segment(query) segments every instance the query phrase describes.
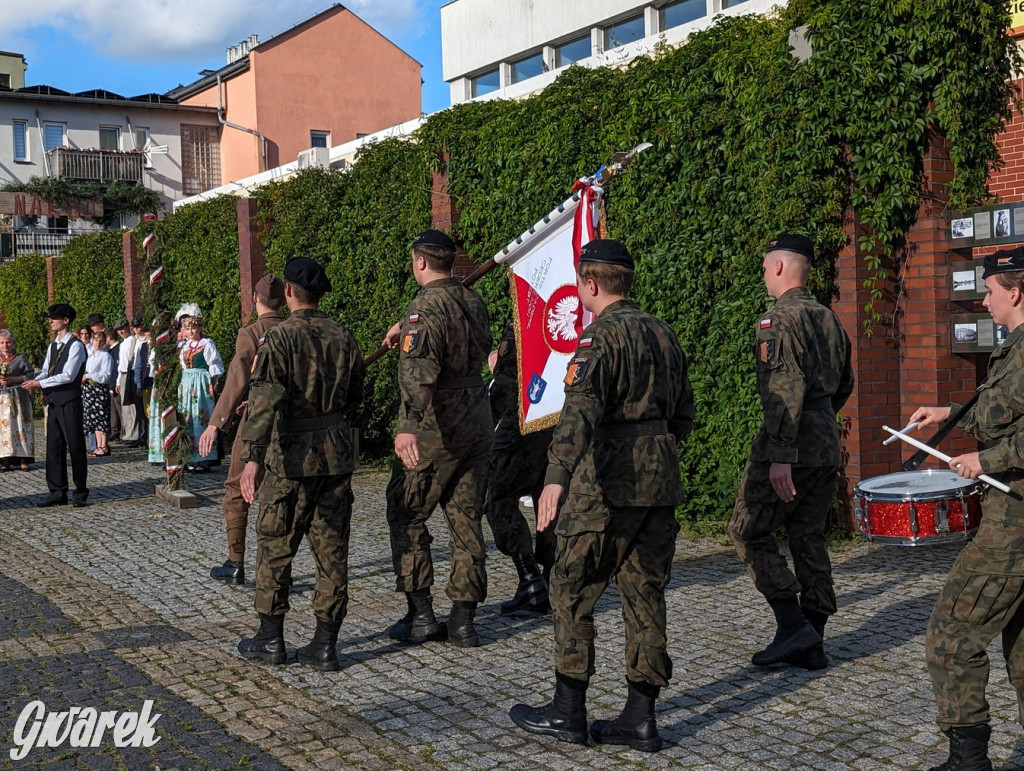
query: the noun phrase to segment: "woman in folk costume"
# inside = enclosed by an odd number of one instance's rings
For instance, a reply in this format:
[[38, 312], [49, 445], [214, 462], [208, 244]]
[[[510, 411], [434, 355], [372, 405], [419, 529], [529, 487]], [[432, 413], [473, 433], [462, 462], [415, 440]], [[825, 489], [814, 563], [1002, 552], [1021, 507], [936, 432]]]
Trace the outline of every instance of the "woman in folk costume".
[[14, 334], [8, 329], [0, 329], [0, 472], [8, 472], [13, 464], [17, 464], [21, 470], [28, 471], [34, 459], [34, 434], [32, 400], [31, 395], [20, 387], [23, 382], [33, 379], [34, 372], [25, 355], [16, 352]]
[[202, 313], [198, 305], [186, 302], [177, 312], [176, 319], [180, 324], [183, 335], [178, 349], [182, 370], [182, 375], [178, 393], [179, 401], [178, 408], [188, 427], [193, 449], [188, 462], [188, 469], [194, 471], [207, 471], [211, 461], [216, 460], [216, 449], [212, 449], [208, 456], [200, 456], [198, 449], [198, 439], [208, 424], [215, 405], [215, 388], [217, 380], [226, 370], [213, 340], [202, 333]]

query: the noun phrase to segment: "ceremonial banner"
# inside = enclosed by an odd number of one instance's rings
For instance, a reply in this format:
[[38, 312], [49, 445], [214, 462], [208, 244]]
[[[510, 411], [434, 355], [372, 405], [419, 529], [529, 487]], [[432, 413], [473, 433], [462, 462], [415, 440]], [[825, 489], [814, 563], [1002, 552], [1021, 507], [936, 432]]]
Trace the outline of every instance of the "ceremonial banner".
[[575, 185], [579, 199], [562, 206], [528, 233], [532, 237], [507, 263], [512, 268], [509, 274], [514, 307], [519, 377], [519, 407], [520, 427], [523, 433], [538, 431], [556, 424], [564, 401], [564, 380], [569, 362], [575, 352], [584, 328], [591, 320], [591, 314], [585, 312], [577, 291], [576, 268], [581, 247], [599, 236], [598, 229], [601, 188], [582, 180]]

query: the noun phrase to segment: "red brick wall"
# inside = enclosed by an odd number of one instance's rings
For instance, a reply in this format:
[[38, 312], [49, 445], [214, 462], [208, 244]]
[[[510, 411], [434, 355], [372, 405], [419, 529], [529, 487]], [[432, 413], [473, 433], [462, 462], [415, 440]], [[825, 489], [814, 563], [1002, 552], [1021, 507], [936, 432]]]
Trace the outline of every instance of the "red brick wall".
[[122, 248], [125, 283], [126, 317], [130, 322], [134, 316], [139, 316], [142, 312], [141, 284], [144, 270], [144, 259], [139, 255], [136, 241], [133, 232], [124, 232], [122, 239]]
[[255, 286], [267, 271], [264, 248], [255, 219], [259, 211], [258, 200], [254, 198], [240, 198], [237, 203], [237, 223], [239, 247], [239, 276], [241, 311], [241, 320], [243, 325], [248, 323], [255, 308], [253, 297]]
[[[989, 175], [989, 189], [992, 194], [1005, 201], [1019, 201], [1024, 199], [1024, 116], [1015, 113], [1012, 119], [997, 139], [1004, 167]], [[1016, 81], [1017, 90], [1024, 88], [1024, 79]]]

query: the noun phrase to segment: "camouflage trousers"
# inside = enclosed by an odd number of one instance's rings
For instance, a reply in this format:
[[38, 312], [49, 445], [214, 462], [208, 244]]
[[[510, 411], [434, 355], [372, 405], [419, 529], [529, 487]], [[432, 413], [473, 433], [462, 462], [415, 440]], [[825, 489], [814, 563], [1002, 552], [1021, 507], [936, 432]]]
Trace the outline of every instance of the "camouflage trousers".
[[397, 592], [410, 592], [430, 587], [434, 583], [431, 546], [433, 540], [426, 523], [438, 503], [443, 509], [451, 543], [451, 564], [446, 594], [453, 601], [482, 601], [486, 598], [485, 544], [482, 532], [483, 507], [491, 442], [489, 437], [458, 455], [439, 454], [429, 458], [422, 458], [415, 469], [407, 469], [397, 458], [393, 464], [392, 477], [387, 488], [387, 512]]
[[499, 425], [490, 459], [485, 511], [488, 523], [492, 531], [497, 549], [506, 556], [527, 555], [534, 551], [538, 564], [550, 568], [554, 563], [555, 539], [553, 527], [537, 534], [534, 548], [530, 525], [520, 510], [519, 499], [528, 494], [536, 503], [542, 490], [547, 463], [547, 452], [553, 429], [520, 436], [517, 426], [507, 429]]
[[352, 505], [351, 474], [293, 479], [285, 479], [268, 472], [258, 491], [259, 513], [256, 524], [257, 542], [255, 610], [263, 615], [282, 615], [289, 610], [289, 592], [292, 581], [292, 562], [304, 535], [310, 547], [316, 568], [315, 586], [311, 602], [315, 617], [340, 623], [346, 615], [348, 600], [348, 556]]
[[942, 730], [989, 722], [989, 706], [985, 694], [989, 678], [990, 662], [986, 650], [992, 639], [1001, 634], [1003, 653], [1010, 682], [1016, 691], [1021, 722], [1024, 723], [1024, 642], [1020, 639], [1024, 626], [1024, 575], [1002, 575], [978, 572], [977, 565], [980, 549], [973, 541], [958, 556], [929, 619], [925, 640], [926, 659], [938, 710], [937, 722]]
[[[825, 535], [828, 514], [833, 504], [837, 470], [834, 466], [808, 467], [792, 467], [792, 478], [798, 494], [793, 501], [785, 503], [778, 498], [769, 480], [769, 461], [749, 461], [741, 481], [733, 514], [729, 524], [730, 535], [758, 590], [770, 601], [799, 597], [801, 606], [806, 610], [827, 615], [836, 613], [836, 599]], [[781, 527], [785, 527], [793, 560], [792, 572], [777, 545], [774, 534]]]
[[555, 671], [578, 680], [588, 680], [595, 671], [595, 630], [593, 613], [596, 603], [612, 580], [616, 581], [621, 600], [625, 631], [625, 669], [630, 680], [666, 687], [671, 677], [673, 665], [667, 652], [665, 590], [669, 582], [679, 526], [675, 519], [673, 506], [610, 508], [605, 518], [596, 518], [589, 511], [581, 527], [574, 526], [572, 512], [562, 511], [557, 528], [556, 560], [552, 573], [551, 590], [555, 637]]

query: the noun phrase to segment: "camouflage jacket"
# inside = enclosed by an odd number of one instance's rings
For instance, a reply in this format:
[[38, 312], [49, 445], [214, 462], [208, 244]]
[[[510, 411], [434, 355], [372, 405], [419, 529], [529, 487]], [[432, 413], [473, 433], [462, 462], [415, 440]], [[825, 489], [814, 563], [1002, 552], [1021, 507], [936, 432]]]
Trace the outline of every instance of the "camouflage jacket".
[[854, 387], [850, 340], [833, 312], [815, 300], [805, 286], [786, 291], [757, 323], [755, 352], [757, 380], [763, 411], [763, 420], [753, 443], [750, 459], [805, 466], [827, 466], [840, 464], [839, 434], [835, 414], [846, 402]]
[[[1014, 498], [996, 490], [989, 490], [984, 500], [984, 517], [970, 553], [971, 558], [984, 557], [986, 571], [1024, 575], [1024, 486], [1024, 324], [1012, 331], [1005, 340], [990, 356], [987, 378], [981, 386], [978, 401], [958, 422], [958, 426], [978, 439], [984, 445], [978, 457], [984, 472], [1009, 485], [1018, 497]], [[959, 406], [954, 404], [950, 408], [955, 412]]]
[[642, 506], [675, 505], [683, 500], [676, 445], [690, 432], [694, 411], [693, 397], [687, 374], [687, 362], [672, 327], [640, 309], [628, 299], [610, 304], [583, 332], [565, 378], [565, 401], [549, 450], [545, 484], [556, 483], [568, 488], [567, 510], [579, 515], [591, 509], [588, 501], [598, 497], [611, 506]]
[[355, 338], [347, 329], [318, 310], [296, 310], [277, 326], [267, 331], [254, 361], [245, 422], [242, 427], [243, 460], [263, 463], [275, 475], [289, 479], [350, 473], [355, 467], [348, 420], [362, 399], [364, 372], [362, 360]]
[[489, 437], [493, 429], [487, 397], [481, 374], [490, 350], [491, 335], [486, 307], [478, 294], [465, 287], [455, 277], [433, 281], [422, 287], [408, 307], [401, 329], [398, 375], [401, 401], [396, 433], [416, 433], [421, 456], [429, 457], [431, 453], [465, 448]]

